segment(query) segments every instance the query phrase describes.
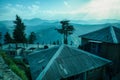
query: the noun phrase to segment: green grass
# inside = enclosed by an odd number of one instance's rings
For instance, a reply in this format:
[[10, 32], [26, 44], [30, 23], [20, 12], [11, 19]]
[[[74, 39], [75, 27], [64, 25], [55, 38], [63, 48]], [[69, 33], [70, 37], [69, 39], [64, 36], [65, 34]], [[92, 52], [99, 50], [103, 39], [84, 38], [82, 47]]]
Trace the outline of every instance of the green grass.
[[26, 72], [26, 76], [27, 76], [29, 80], [32, 80], [29, 67], [28, 68], [24, 61], [20, 60], [18, 60], [14, 59], [14, 61], [18, 66], [19, 64], [19, 68], [20, 68]]
[[2, 56], [4, 60], [11, 69], [13, 71], [19, 76], [20, 76], [22, 80], [28, 80], [27, 75], [26, 77], [25, 71], [19, 68], [16, 64], [13, 59], [6, 54], [5, 53], [4, 51], [0, 51], [0, 55]]

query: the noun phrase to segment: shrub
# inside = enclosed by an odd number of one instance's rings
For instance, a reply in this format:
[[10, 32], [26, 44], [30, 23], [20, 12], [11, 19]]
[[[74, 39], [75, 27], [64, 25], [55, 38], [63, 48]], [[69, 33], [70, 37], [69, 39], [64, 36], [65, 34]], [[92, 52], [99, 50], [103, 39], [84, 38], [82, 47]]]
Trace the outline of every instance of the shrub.
[[6, 62], [13, 72], [14, 72], [20, 77], [21, 77], [22, 80], [28, 80], [28, 79], [24, 71], [17, 66], [12, 58], [11, 58], [6, 54], [4, 53], [6, 52], [0, 51], [0, 54], [3, 58], [5, 62]]
[[47, 49], [49, 47], [46, 45], [45, 44], [44, 49]]

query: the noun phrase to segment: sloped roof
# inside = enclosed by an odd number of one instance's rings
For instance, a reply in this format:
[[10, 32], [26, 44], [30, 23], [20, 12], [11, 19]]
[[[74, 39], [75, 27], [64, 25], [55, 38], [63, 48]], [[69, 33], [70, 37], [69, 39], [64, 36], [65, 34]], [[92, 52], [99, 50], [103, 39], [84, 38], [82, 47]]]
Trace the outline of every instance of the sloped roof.
[[30, 65], [30, 69], [32, 77], [32, 80], [36, 80], [36, 79], [40, 73], [41, 72], [42, 72], [41, 66], [42, 67], [44, 68], [48, 63], [53, 56], [55, 54], [59, 47], [57, 47], [59, 46], [48, 49], [35, 52], [34, 52], [30, 54], [29, 54], [27, 58]]
[[96, 31], [92, 32], [79, 36], [80, 37], [90, 39], [104, 42], [113, 43], [117, 44], [120, 43], [120, 29], [116, 27], [112, 26], [108, 27], [106, 27]]
[[[111, 62], [108, 60], [97, 56], [89, 53], [82, 50], [77, 49], [69, 46], [63, 45], [62, 46], [58, 48], [60, 49], [54, 48], [52, 48], [46, 51], [43, 51], [39, 53], [35, 53], [28, 56], [32, 58], [29, 58], [30, 67], [32, 71], [30, 72], [33, 72], [32, 76], [36, 74], [37, 74], [34, 79], [39, 80], [60, 80], [61, 78], [65, 78], [75, 75], [97, 68], [105, 65]], [[42, 66], [36, 62], [38, 62], [38, 61], [43, 59], [44, 58], [45, 58], [45, 61], [47, 61], [45, 68], [41, 71], [39, 71], [39, 66]], [[45, 57], [41, 57], [42, 56], [43, 56]]]

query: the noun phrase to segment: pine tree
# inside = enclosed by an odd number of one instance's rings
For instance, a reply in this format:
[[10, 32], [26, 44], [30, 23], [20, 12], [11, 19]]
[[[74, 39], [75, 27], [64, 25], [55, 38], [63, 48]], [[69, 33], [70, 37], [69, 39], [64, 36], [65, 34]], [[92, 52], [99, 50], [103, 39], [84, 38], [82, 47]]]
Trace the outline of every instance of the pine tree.
[[7, 31], [6, 34], [4, 36], [4, 43], [7, 44], [12, 43], [12, 39], [9, 33]]
[[[15, 27], [14, 31], [13, 32], [13, 36], [15, 43], [26, 43], [27, 40], [25, 36], [25, 31], [24, 33], [25, 29], [25, 26], [21, 19], [17, 14], [16, 16], [16, 20], [14, 21]], [[16, 46], [17, 48], [17, 45]]]
[[62, 24], [62, 28], [60, 29], [56, 29], [59, 33], [63, 34], [64, 38], [64, 44], [68, 44], [68, 39], [67, 39], [69, 35], [73, 34], [74, 28], [72, 25], [70, 25], [68, 20], [64, 20], [60, 22]]
[[30, 44], [33, 44], [36, 39], [36, 36], [34, 32], [31, 32], [30, 36], [29, 34], [29, 39], [28, 40]]

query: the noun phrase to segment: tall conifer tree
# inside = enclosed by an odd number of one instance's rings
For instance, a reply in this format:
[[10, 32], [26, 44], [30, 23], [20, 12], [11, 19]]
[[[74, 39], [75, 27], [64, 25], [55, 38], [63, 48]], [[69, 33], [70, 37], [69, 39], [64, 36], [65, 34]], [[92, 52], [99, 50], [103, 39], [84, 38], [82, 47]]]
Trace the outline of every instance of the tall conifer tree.
[[[15, 44], [16, 43], [26, 43], [27, 39], [26, 41], [25, 32], [25, 26], [21, 19], [17, 14], [16, 16], [16, 20], [14, 21], [15, 27], [14, 31], [13, 32], [13, 36]], [[17, 48], [17, 45], [16, 46]]]

